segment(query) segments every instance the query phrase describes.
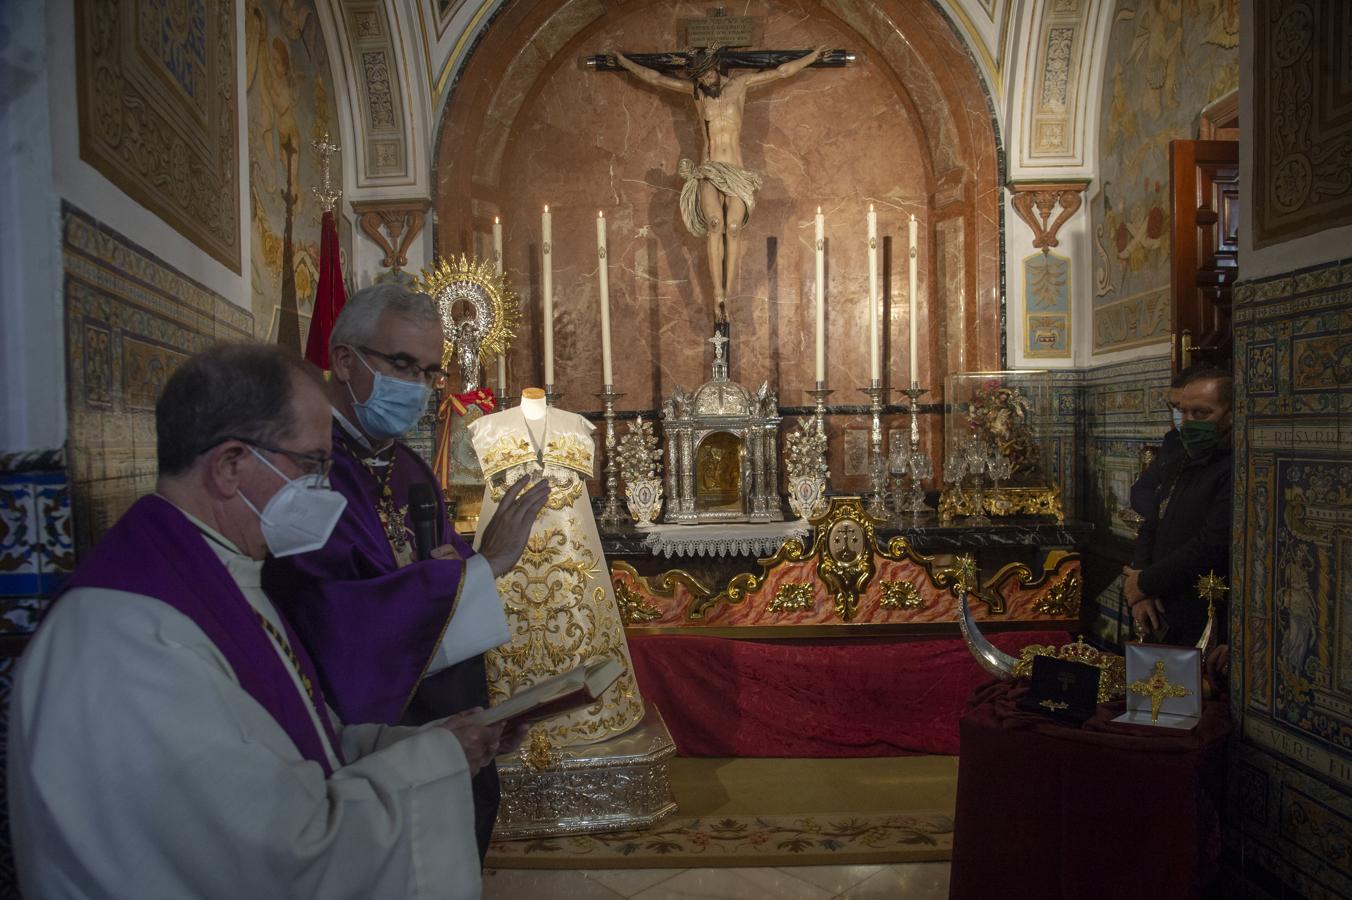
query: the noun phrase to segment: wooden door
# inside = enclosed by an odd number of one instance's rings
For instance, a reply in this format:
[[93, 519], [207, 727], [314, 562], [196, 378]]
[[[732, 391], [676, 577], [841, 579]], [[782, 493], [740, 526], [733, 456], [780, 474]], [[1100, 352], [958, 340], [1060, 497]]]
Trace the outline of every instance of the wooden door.
[[1238, 276], [1238, 235], [1240, 211], [1238, 141], [1176, 140], [1170, 144], [1172, 221], [1171, 234], [1173, 363], [1174, 372], [1200, 361], [1228, 367], [1231, 354], [1231, 303], [1233, 286]]

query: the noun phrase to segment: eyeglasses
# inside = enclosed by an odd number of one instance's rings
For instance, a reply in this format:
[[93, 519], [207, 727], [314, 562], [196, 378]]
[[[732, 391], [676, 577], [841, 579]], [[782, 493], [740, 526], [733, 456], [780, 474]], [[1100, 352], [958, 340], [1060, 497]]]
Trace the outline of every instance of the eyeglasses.
[[395, 375], [403, 380], [422, 380], [432, 387], [439, 390], [445, 388], [449, 380], [448, 375], [437, 365], [422, 367], [411, 356], [402, 353], [388, 354], [365, 345], [358, 345], [357, 349], [364, 354], [369, 354], [383, 360], [393, 368]]
[[330, 455], [319, 453], [303, 453], [291, 450], [253, 439], [234, 436], [224, 436], [210, 446], [202, 449], [199, 453], [203, 453], [226, 441], [238, 441], [256, 449], [284, 456], [290, 460], [307, 475], [319, 475], [321, 479], [326, 479], [331, 469], [333, 460]]

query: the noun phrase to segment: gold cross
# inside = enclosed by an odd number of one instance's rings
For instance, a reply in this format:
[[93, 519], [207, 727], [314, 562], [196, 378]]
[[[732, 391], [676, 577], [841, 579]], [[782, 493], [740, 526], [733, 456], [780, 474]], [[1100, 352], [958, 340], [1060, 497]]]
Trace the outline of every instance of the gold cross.
[[1165, 674], [1165, 661], [1157, 659], [1154, 664], [1154, 670], [1150, 678], [1137, 681], [1130, 684], [1129, 689], [1132, 693], [1149, 697], [1151, 702], [1151, 724], [1157, 724], [1158, 717], [1163, 701], [1167, 698], [1182, 698], [1194, 692], [1180, 684], [1171, 684]]
[[1199, 597], [1208, 601], [1209, 607], [1213, 608], [1216, 603], [1223, 600], [1228, 588], [1223, 577], [1217, 576], [1212, 569], [1207, 575], [1199, 577], [1196, 587]]

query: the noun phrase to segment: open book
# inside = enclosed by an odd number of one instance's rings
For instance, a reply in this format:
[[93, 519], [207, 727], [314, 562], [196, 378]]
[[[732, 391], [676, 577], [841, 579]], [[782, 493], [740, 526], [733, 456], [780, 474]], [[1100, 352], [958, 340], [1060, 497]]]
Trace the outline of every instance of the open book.
[[623, 665], [615, 658], [605, 658], [542, 681], [481, 712], [470, 720], [473, 724], [484, 725], [504, 722], [509, 729], [519, 723], [530, 723], [558, 716], [594, 703], [610, 685], [614, 683], [623, 672]]

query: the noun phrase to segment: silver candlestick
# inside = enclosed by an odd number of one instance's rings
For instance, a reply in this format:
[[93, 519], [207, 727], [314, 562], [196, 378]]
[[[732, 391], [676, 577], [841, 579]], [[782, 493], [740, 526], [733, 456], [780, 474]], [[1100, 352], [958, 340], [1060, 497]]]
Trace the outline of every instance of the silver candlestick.
[[603, 507], [598, 520], [600, 524], [608, 526], [620, 526], [633, 521], [620, 499], [619, 488], [618, 466], [616, 457], [617, 441], [615, 423], [615, 401], [624, 394], [613, 392], [613, 385], [605, 384], [602, 392], [596, 395], [604, 403], [605, 437], [605, 493]]
[[910, 388], [903, 391], [909, 398], [909, 443], [893, 457], [891, 468], [907, 482], [901, 497], [900, 512], [909, 512], [914, 516], [929, 509], [925, 504], [922, 482], [934, 475], [931, 460], [920, 448], [918, 411], [919, 399], [927, 390], [914, 383]]
[[546, 404], [551, 407], [555, 406], [557, 401], [562, 395], [556, 393], [554, 384], [550, 383], [544, 385]]
[[873, 494], [866, 508], [867, 514], [879, 519], [887, 518], [886, 497], [887, 463], [883, 452], [882, 411], [887, 391], [878, 379], [872, 379], [869, 387], [860, 389], [870, 397], [871, 428], [870, 433], [870, 444], [871, 452], [869, 469], [873, 483]]
[[826, 432], [825, 427], [826, 398], [835, 391], [826, 388], [824, 381], [817, 381], [815, 389], [805, 392], [814, 398], [815, 404], [814, 421], [818, 432], [824, 436]]

